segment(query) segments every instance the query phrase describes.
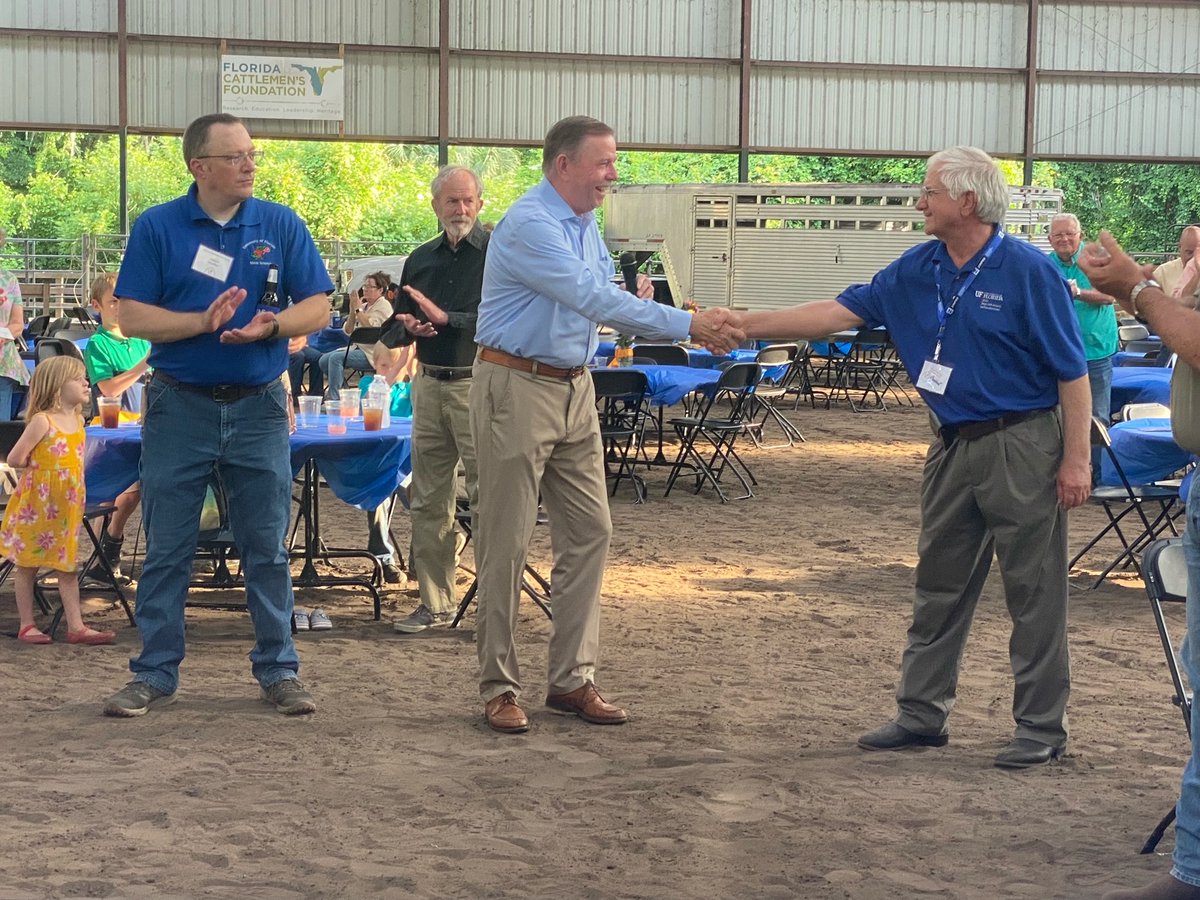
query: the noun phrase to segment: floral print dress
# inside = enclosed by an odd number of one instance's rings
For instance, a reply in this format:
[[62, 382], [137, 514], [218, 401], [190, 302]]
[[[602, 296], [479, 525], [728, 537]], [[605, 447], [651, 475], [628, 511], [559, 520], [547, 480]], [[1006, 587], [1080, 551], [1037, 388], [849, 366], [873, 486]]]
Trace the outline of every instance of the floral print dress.
[[85, 493], [83, 468], [84, 431], [82, 424], [73, 432], [60, 431], [50, 420], [49, 432], [31, 451], [30, 460], [7, 504], [0, 529], [0, 555], [13, 561], [17, 566], [34, 568], [43, 567], [59, 571], [75, 571], [78, 545], [78, 531], [85, 505]]

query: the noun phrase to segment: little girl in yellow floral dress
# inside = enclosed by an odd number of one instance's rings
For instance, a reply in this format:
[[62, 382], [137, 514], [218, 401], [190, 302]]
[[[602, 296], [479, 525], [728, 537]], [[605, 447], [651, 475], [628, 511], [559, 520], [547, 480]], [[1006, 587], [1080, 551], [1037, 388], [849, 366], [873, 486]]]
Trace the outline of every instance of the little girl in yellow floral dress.
[[15, 563], [15, 592], [20, 622], [18, 640], [32, 644], [51, 644], [51, 637], [38, 629], [34, 621], [34, 587], [39, 567], [55, 570], [67, 625], [67, 643], [93, 645], [114, 643], [115, 632], [93, 630], [82, 621], [76, 559], [79, 526], [83, 516], [85, 497], [83, 470], [84, 425], [81, 414], [83, 404], [89, 400], [89, 386], [83, 362], [71, 357], [58, 355], [37, 364], [29, 388], [26, 427], [6, 460], [11, 467], [24, 470], [6, 507], [0, 530], [0, 555]]

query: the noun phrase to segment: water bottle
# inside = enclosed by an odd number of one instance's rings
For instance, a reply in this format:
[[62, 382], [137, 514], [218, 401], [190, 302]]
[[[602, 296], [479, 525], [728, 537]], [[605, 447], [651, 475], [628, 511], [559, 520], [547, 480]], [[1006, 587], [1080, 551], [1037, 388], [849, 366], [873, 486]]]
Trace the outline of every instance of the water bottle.
[[376, 374], [371, 380], [367, 389], [368, 398], [377, 401], [382, 409], [381, 428], [390, 428], [390, 419], [391, 393], [390, 388], [385, 379]]

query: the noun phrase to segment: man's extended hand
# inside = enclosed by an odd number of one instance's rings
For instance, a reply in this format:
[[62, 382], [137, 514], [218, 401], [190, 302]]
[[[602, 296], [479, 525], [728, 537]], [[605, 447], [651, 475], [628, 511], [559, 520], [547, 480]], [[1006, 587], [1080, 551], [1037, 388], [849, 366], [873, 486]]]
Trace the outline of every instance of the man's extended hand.
[[724, 354], [736, 349], [745, 338], [745, 333], [732, 324], [729, 310], [725, 308], [711, 308], [694, 314], [692, 318], [691, 331], [692, 340], [700, 343], [714, 353]]
[[220, 335], [220, 342], [227, 344], [241, 344], [257, 342], [266, 338], [272, 333], [276, 317], [274, 313], [262, 311], [257, 313], [246, 325], [240, 328], [227, 330]]
[[416, 337], [423, 338], [436, 336], [438, 332], [434, 326], [428, 322], [422, 322], [410, 314], [404, 313], [395, 315], [395, 319], [400, 322], [409, 333]]
[[1141, 281], [1151, 277], [1154, 269], [1151, 265], [1139, 266], [1121, 247], [1107, 230], [1100, 232], [1098, 242], [1088, 244], [1078, 258], [1078, 263], [1095, 289], [1112, 296], [1129, 312], [1134, 312], [1128, 299], [1131, 291]]
[[201, 333], [211, 333], [216, 331], [231, 319], [238, 307], [245, 299], [248, 291], [233, 286], [219, 295], [202, 315], [202, 322]]
[[439, 327], [447, 325], [449, 320], [448, 314], [420, 291], [410, 285], [404, 285], [403, 288], [414, 301], [432, 324]]

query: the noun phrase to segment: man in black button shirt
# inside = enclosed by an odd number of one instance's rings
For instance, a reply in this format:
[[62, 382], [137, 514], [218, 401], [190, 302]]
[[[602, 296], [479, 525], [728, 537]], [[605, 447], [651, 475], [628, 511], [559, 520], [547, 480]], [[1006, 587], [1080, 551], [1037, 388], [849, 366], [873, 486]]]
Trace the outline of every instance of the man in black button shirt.
[[475, 453], [469, 425], [468, 397], [475, 351], [476, 315], [479, 306], [488, 233], [476, 222], [482, 206], [482, 185], [473, 171], [459, 165], [442, 167], [432, 184], [432, 206], [444, 231], [439, 236], [417, 248], [405, 263], [395, 305], [395, 322], [380, 339], [386, 349], [377, 353], [375, 366], [383, 371], [399, 362], [403, 345], [414, 343], [418, 364], [412, 387], [413, 414], [411, 508], [412, 530], [411, 558], [419, 584], [421, 603], [409, 616], [394, 623], [397, 632], [414, 633], [451, 622], [455, 608], [455, 508], [459, 459], [466, 469], [468, 499], [473, 507], [476, 497]]

